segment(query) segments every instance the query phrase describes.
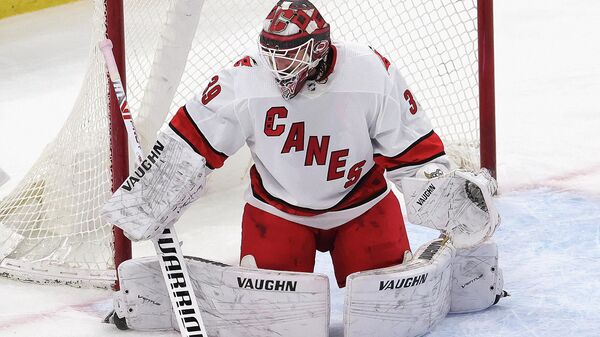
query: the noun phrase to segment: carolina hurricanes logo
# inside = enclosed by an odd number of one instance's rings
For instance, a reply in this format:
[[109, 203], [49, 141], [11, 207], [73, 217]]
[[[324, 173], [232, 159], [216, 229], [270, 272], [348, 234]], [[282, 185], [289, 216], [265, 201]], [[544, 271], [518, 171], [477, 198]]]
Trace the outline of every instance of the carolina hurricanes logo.
[[271, 22], [269, 27], [269, 31], [273, 33], [279, 33], [284, 31], [288, 26], [294, 16], [294, 12], [291, 10], [281, 10], [275, 13], [275, 17]]
[[324, 53], [329, 47], [329, 41], [325, 40], [322, 41], [321, 41], [314, 47], [314, 51], [315, 55], [320, 55]]

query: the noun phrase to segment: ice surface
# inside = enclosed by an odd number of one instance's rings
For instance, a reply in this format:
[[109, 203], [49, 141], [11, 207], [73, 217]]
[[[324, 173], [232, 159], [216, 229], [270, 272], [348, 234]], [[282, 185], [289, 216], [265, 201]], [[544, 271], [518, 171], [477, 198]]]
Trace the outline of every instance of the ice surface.
[[[600, 176], [600, 106], [597, 99], [600, 88], [600, 3], [592, 0], [567, 1], [553, 0], [504, 0], [495, 2], [498, 154], [498, 172], [501, 194], [497, 199], [503, 222], [495, 237], [499, 247], [506, 288], [512, 295], [490, 309], [479, 313], [448, 316], [429, 336], [536, 336], [551, 337], [600, 335]], [[0, 20], [0, 165], [13, 179], [0, 190], [0, 196], [11, 188], [24, 174], [67, 117], [82, 80], [87, 58], [89, 6], [82, 2], [30, 14]], [[109, 291], [29, 285], [0, 278], [0, 336], [153, 336], [179, 336], [173, 332], [158, 333], [122, 332], [112, 326], [98, 323], [111, 305]], [[239, 225], [243, 187], [238, 185], [206, 196], [184, 216], [178, 228], [186, 253], [236, 264], [239, 252]], [[332, 283], [332, 307], [331, 336], [342, 336], [343, 292]], [[434, 231], [409, 225], [408, 230], [413, 248], [434, 237]], [[333, 276], [328, 255], [318, 254], [316, 270]], [[135, 255], [152, 254], [152, 246], [142, 244], [135, 247]]]

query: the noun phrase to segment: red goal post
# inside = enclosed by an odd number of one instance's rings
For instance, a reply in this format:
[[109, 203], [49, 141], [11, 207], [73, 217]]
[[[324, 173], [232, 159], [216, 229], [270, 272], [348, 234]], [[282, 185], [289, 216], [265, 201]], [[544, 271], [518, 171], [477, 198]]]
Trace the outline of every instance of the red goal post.
[[[215, 72], [239, 59], [247, 50], [255, 48], [262, 21], [275, 2], [262, 0], [87, 0], [93, 10], [92, 33], [89, 67], [82, 89], [69, 118], [57, 136], [15, 189], [0, 200], [0, 274], [26, 280], [109, 287], [116, 279], [115, 267], [131, 256], [131, 245], [120, 232], [99, 218], [99, 208], [126, 177], [129, 171], [126, 134], [97, 45], [106, 35], [112, 40], [123, 83], [127, 83], [128, 99], [142, 143], [147, 147], [164, 120], [189, 98], [201, 91]], [[456, 166], [474, 169], [485, 167], [495, 172], [493, 0], [372, 0], [312, 0], [332, 26], [332, 38], [370, 44], [400, 68], [420, 103], [430, 116]], [[221, 187], [241, 183], [248, 167], [249, 156], [247, 150], [229, 159], [225, 167], [211, 174], [208, 185]]]
[[480, 121], [480, 166], [489, 169], [495, 178], [497, 171], [496, 164], [496, 135], [495, 112], [495, 85], [494, 40], [493, 7], [493, 0], [478, 0], [478, 41], [479, 73], [479, 99]]
[[[112, 173], [111, 186], [111, 192], [115, 192], [129, 175], [129, 152], [127, 131], [124, 123], [118, 100], [112, 85], [108, 85], [109, 95], [110, 131], [111, 154], [112, 162], [111, 169]], [[126, 92], [126, 71], [125, 26], [123, 0], [106, 0], [106, 37], [113, 42], [113, 54], [115, 58], [123, 86]], [[114, 245], [114, 263], [115, 269], [123, 262], [132, 258], [132, 249], [131, 242], [125, 237], [123, 231], [119, 228], [113, 225]], [[119, 283], [115, 282], [114, 289], [119, 291]], [[107, 73], [107, 81], [111, 80]], [[119, 275], [115, 275], [117, 279]]]

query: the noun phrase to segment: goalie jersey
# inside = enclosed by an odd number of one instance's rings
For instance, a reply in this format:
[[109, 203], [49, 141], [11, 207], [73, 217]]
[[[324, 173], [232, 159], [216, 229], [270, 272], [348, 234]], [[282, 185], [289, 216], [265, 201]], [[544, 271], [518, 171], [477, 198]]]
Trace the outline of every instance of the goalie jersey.
[[320, 83], [309, 81], [298, 95], [290, 100], [283, 100], [270, 72], [253, 58], [247, 57], [211, 78], [205, 90], [180, 109], [169, 123], [169, 127], [198, 154], [204, 156], [209, 169], [221, 168], [225, 160], [245, 144], [250, 148], [254, 164], [250, 170], [250, 184], [245, 197], [249, 204], [290, 221], [321, 229], [329, 229], [340, 225], [364, 213], [390, 192], [385, 176], [398, 185], [401, 176], [412, 176], [421, 165], [432, 162], [448, 165], [442, 142], [396, 67], [377, 52], [366, 46], [334, 42], [328, 76]]

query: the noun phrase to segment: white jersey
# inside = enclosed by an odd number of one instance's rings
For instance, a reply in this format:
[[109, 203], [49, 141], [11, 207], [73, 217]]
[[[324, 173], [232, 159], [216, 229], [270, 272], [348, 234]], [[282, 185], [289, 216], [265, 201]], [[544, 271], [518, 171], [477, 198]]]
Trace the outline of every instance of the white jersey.
[[301, 92], [291, 100], [284, 101], [270, 72], [259, 62], [247, 57], [213, 77], [205, 90], [179, 110], [168, 126], [199, 154], [205, 157], [209, 168], [218, 168], [245, 143], [249, 146], [255, 165], [250, 169], [251, 183], [246, 195], [247, 202], [256, 207], [291, 221], [318, 228], [327, 229], [338, 226], [364, 213], [390, 191], [383, 172], [395, 183], [404, 175], [412, 175], [421, 165], [433, 161], [447, 165], [442, 143], [398, 70], [378, 53], [368, 47], [334, 42], [330, 73], [324, 83], [307, 82]]

